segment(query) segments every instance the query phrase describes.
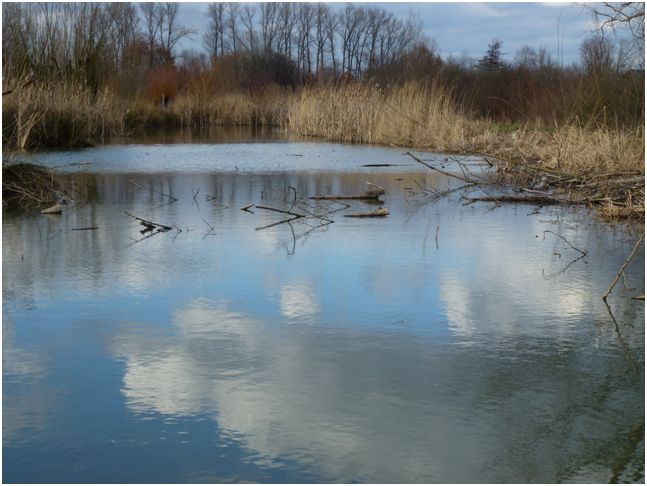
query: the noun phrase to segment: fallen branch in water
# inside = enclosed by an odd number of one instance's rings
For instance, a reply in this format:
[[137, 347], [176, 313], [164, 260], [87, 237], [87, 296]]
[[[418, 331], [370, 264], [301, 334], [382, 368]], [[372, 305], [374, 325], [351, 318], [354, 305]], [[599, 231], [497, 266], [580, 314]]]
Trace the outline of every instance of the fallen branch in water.
[[576, 205], [582, 204], [582, 202], [573, 200], [547, 196], [526, 196], [504, 195], [499, 195], [495, 196], [484, 196], [471, 198], [469, 197], [463, 197], [472, 203], [475, 202], [510, 202], [517, 203], [551, 205], [555, 204]]
[[446, 176], [450, 177], [455, 178], [469, 184], [476, 184], [481, 183], [477, 180], [468, 178], [465, 174], [461, 176], [461, 175], [451, 173], [438, 168], [427, 163], [421, 159], [409, 152], [405, 153], [414, 159], [414, 160], [428, 168]]
[[357, 218], [380, 217], [384, 217], [389, 215], [389, 211], [385, 208], [381, 207], [373, 211], [349, 213], [344, 215], [346, 217]]
[[72, 228], [71, 231], [81, 231], [92, 230], [96, 230], [100, 228], [98, 227], [83, 227], [79, 228]]
[[636, 243], [632, 251], [620, 268], [613, 281], [605, 293], [601, 298], [606, 302], [609, 294], [610, 294], [620, 277], [626, 267], [633, 258], [637, 250], [644, 238], [646, 232], [643, 232], [639, 239]]
[[373, 164], [364, 164], [360, 166], [363, 167], [397, 167], [412, 166], [412, 164], [403, 164], [383, 163], [375, 163]]
[[292, 216], [292, 217], [264, 226], [255, 229], [258, 230], [267, 229], [281, 224], [286, 223], [293, 221], [297, 219], [303, 218], [306, 216], [303, 214], [295, 213], [289, 210], [283, 210], [275, 208], [264, 206], [258, 206], [257, 204], [256, 208], [264, 210], [272, 211]]
[[143, 233], [154, 229], [158, 229], [157, 233], [158, 232], [164, 232], [168, 231], [172, 229], [172, 227], [158, 223], [153, 222], [133, 215], [126, 211], [123, 212], [132, 218], [139, 220], [142, 225], [147, 228], [141, 232]]

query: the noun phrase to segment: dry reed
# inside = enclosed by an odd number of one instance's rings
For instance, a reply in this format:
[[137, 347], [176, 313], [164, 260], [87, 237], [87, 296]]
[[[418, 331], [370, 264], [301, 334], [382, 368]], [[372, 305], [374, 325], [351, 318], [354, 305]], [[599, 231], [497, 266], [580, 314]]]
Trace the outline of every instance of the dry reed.
[[531, 185], [543, 174], [558, 182], [559, 190], [585, 194], [585, 200], [602, 205], [605, 214], [616, 216], [644, 214], [644, 126], [632, 129], [602, 126], [587, 126], [577, 122], [554, 126], [533, 123], [511, 130], [491, 121], [476, 118], [463, 112], [445, 87], [411, 82], [387, 89], [360, 83], [350, 83], [339, 86], [323, 85], [307, 86], [295, 92], [272, 86], [260, 90], [212, 95], [206, 91], [176, 96], [166, 108], [142, 102], [131, 103], [128, 108], [105, 91], [93, 98], [86, 90], [55, 86], [32, 86], [3, 97], [3, 148], [20, 149], [42, 146], [70, 146], [108, 138], [139, 126], [183, 126], [242, 125], [281, 126], [301, 134], [345, 142], [393, 145], [449, 153], [476, 153], [487, 154], [498, 160], [500, 170], [512, 183]]
[[466, 146], [467, 138], [477, 125], [459, 113], [446, 90], [439, 87], [428, 88], [420, 83], [412, 82], [391, 90], [383, 90], [376, 86], [353, 84], [337, 88], [332, 86], [307, 88], [303, 89], [300, 94], [289, 101], [287, 127], [303, 135], [319, 136], [344, 142], [390, 144], [402, 146], [454, 151]]
[[306, 88], [289, 103], [287, 127], [299, 133], [347, 142], [385, 144], [451, 153], [475, 153], [491, 155], [498, 162], [500, 171], [509, 183], [532, 187], [543, 175], [548, 177], [553, 188], [571, 194], [585, 201], [602, 205], [604, 214], [616, 216], [632, 216], [644, 214], [644, 126], [630, 129], [601, 126], [584, 126], [576, 121], [565, 125], [545, 127], [538, 122], [510, 130], [490, 121], [475, 119], [462, 113], [446, 90], [436, 87], [428, 88], [418, 83], [409, 83], [386, 91], [377, 87], [355, 84], [339, 87], [324, 87]]
[[87, 144], [95, 140], [107, 140], [111, 135], [123, 131], [123, 122], [122, 111], [108, 91], [103, 91], [94, 96], [84, 89], [61, 85], [37, 86], [33, 85], [23, 89], [19, 89], [3, 97], [3, 147], [10, 150], [21, 149], [31, 149], [43, 146], [71, 146]]

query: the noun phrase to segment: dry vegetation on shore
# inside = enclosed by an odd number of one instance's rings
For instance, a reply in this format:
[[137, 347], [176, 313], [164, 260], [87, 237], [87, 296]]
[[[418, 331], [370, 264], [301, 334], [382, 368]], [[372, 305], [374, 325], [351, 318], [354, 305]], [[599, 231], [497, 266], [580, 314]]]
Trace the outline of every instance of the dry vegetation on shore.
[[82, 90], [32, 86], [3, 97], [3, 148], [7, 150], [53, 146], [77, 145], [125, 134], [139, 126], [271, 125], [287, 128], [299, 134], [352, 143], [373, 143], [451, 153], [481, 153], [499, 160], [499, 170], [518, 183], [528, 184], [546, 176], [555, 188], [577, 194], [587, 203], [603, 205], [607, 214], [615, 216], [644, 215], [644, 126], [623, 128], [573, 122], [549, 125], [540, 122], [528, 123], [513, 128], [464, 113], [445, 88], [409, 82], [387, 90], [363, 83], [348, 83], [340, 86], [322, 85], [307, 86], [295, 91], [273, 87], [253, 95], [243, 92], [201, 97], [180, 95], [166, 108], [142, 102], [127, 105], [104, 91], [94, 98]]

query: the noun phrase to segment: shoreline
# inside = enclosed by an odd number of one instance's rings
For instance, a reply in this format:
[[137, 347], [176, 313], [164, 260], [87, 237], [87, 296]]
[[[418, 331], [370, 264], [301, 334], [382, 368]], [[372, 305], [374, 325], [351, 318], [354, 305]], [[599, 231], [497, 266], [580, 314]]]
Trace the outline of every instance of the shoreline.
[[464, 115], [443, 88], [430, 88], [418, 83], [406, 83], [387, 91], [362, 84], [339, 86], [307, 86], [297, 91], [270, 89], [258, 97], [239, 92], [203, 99], [180, 95], [167, 108], [117, 99], [107, 91], [93, 100], [79, 92], [55, 88], [62, 96], [52, 98], [55, 92], [30, 88], [3, 99], [3, 157], [15, 149], [54, 148], [61, 149], [87, 146], [89, 140], [104, 143], [114, 137], [127, 137], [140, 129], [169, 128], [212, 128], [217, 126], [279, 128], [296, 135], [319, 138], [333, 142], [388, 146], [454, 155], [477, 155], [497, 166], [495, 185], [540, 192], [544, 195], [596, 207], [605, 218], [644, 218], [644, 125], [630, 128], [584, 125], [574, 122], [551, 126], [539, 122], [510, 125]]

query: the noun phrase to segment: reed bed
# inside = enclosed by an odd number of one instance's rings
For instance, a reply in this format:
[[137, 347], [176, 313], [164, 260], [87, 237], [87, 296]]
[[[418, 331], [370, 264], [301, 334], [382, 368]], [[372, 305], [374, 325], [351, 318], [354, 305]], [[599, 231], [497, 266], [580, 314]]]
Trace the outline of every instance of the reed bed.
[[451, 153], [476, 153], [491, 157], [498, 167], [497, 181], [528, 188], [542, 186], [589, 204], [601, 205], [607, 216], [644, 216], [644, 126], [632, 128], [585, 125], [576, 120], [563, 125], [546, 126], [536, 122], [512, 130], [494, 122], [475, 118], [462, 113], [447, 90], [437, 87], [429, 88], [418, 83], [409, 83], [386, 91], [375, 86], [355, 85], [307, 88], [289, 102], [287, 127], [303, 135], [318, 136], [346, 142], [385, 144]]
[[32, 149], [44, 146], [76, 146], [88, 144], [98, 140], [106, 140], [111, 136], [123, 131], [123, 111], [116, 100], [105, 90], [93, 96], [88, 90], [63, 85], [33, 86], [17, 90], [8, 95], [3, 96], [2, 110], [3, 128], [3, 148], [10, 150], [23, 149]]
[[440, 87], [429, 88], [420, 83], [411, 82], [394, 89], [384, 90], [379, 87], [355, 84], [338, 87], [331, 86], [306, 88], [289, 101], [287, 127], [303, 135], [319, 136], [345, 142], [387, 144], [438, 150], [457, 151], [468, 145], [468, 139], [476, 130], [478, 123], [471, 122], [457, 110], [448, 91]]
[[197, 127], [223, 125], [281, 126], [303, 135], [321, 137], [342, 142], [392, 145], [448, 153], [475, 153], [490, 156], [496, 161], [499, 174], [510, 184], [532, 188], [544, 179], [553, 191], [578, 195], [583, 201], [601, 206], [608, 216], [644, 216], [644, 126], [629, 128], [588, 125], [575, 120], [571, 123], [549, 126], [536, 122], [512, 129], [465, 113], [453, 99], [451, 91], [441, 86], [412, 82], [386, 89], [373, 85], [352, 82], [342, 85], [313, 85], [293, 91], [273, 86], [254, 91], [213, 94], [207, 92], [178, 94], [166, 108], [142, 101], [132, 102], [128, 105], [104, 91], [93, 97], [86, 90], [55, 86], [33, 86], [3, 97], [3, 150], [28, 149], [43, 146], [65, 146], [80, 145], [148, 126], [176, 126]]
[[645, 204], [644, 127], [629, 129], [583, 126], [570, 124], [549, 130], [541, 127], [524, 127], [511, 133], [492, 138], [482, 150], [494, 155], [499, 161], [499, 170], [507, 175], [508, 182], [516, 186], [529, 187], [541, 186], [542, 190], [601, 207], [600, 214], [610, 218], [644, 218]]
[[177, 116], [179, 125], [197, 127], [203, 126], [226, 125], [284, 126], [287, 113], [287, 100], [288, 92], [275, 85], [256, 92], [239, 92], [223, 93], [215, 96], [206, 94], [193, 95], [189, 94], [179, 95], [168, 109]]

